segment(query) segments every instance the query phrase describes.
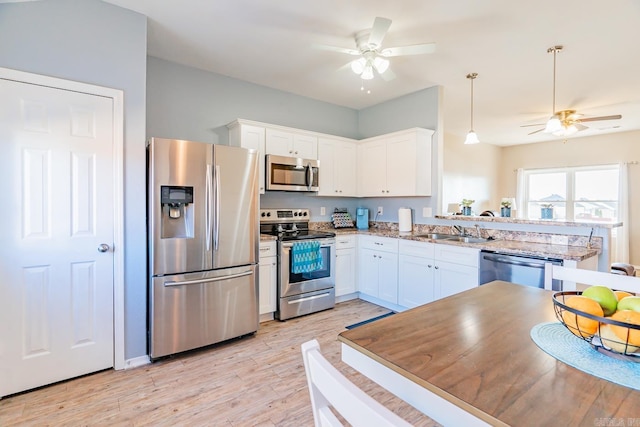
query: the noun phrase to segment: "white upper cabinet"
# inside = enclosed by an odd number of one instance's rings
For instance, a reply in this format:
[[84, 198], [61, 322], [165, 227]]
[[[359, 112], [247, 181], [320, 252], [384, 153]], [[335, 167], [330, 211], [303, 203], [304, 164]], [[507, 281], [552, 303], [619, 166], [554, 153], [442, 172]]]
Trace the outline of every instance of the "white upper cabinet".
[[292, 132], [276, 129], [266, 128], [266, 154], [281, 155], [279, 156], [294, 157], [308, 159], [318, 159], [318, 138], [314, 135]]
[[318, 196], [332, 196], [353, 197], [357, 197], [357, 147], [355, 142], [347, 139], [328, 138], [320, 137], [318, 140], [318, 158], [320, 162], [319, 185]]
[[249, 149], [254, 149], [258, 151], [259, 173], [259, 190], [260, 194], [265, 194], [265, 128], [263, 127], [246, 124], [244, 124], [238, 121], [236, 121], [228, 125], [229, 131], [229, 145], [241, 147]]
[[358, 195], [364, 197], [430, 196], [432, 192], [431, 185], [431, 138], [434, 132], [430, 130], [416, 128], [410, 130], [398, 132], [362, 141], [358, 147]]

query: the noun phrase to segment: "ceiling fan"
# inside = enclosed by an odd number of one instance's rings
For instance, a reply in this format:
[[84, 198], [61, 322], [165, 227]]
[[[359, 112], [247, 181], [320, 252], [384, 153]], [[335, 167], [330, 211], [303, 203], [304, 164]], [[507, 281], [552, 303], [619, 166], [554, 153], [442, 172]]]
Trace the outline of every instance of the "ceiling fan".
[[592, 117], [584, 117], [573, 109], [569, 109], [556, 111], [555, 107], [556, 103], [556, 55], [562, 51], [563, 46], [559, 45], [551, 47], [546, 52], [553, 53], [554, 57], [553, 76], [553, 94], [552, 115], [546, 123], [523, 125], [520, 127], [541, 126], [545, 126], [528, 134], [531, 135], [541, 132], [552, 134], [556, 136], [566, 137], [589, 128], [581, 123], [587, 122], [621, 119], [622, 115], [615, 115]]
[[358, 49], [352, 49], [330, 46], [317, 46], [323, 49], [334, 51], [360, 57], [350, 62], [352, 71], [365, 80], [373, 79], [375, 70], [383, 79], [388, 80], [395, 78], [395, 74], [389, 69], [389, 61], [387, 58], [398, 56], [427, 54], [435, 52], [435, 43], [413, 45], [397, 47], [382, 48], [382, 43], [392, 22], [389, 18], [376, 17], [372, 28], [358, 32], [355, 36], [355, 42]]

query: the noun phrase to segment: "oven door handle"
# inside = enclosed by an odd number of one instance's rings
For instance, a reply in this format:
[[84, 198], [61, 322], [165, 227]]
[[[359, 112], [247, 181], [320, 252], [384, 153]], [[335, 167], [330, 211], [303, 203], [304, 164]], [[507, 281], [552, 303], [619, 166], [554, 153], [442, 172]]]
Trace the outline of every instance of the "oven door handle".
[[[335, 245], [335, 239], [323, 239], [325, 240], [321, 240], [321, 244], [320, 247], [326, 247], [330, 246]], [[289, 249], [293, 247], [294, 243], [281, 243], [281, 247]]]

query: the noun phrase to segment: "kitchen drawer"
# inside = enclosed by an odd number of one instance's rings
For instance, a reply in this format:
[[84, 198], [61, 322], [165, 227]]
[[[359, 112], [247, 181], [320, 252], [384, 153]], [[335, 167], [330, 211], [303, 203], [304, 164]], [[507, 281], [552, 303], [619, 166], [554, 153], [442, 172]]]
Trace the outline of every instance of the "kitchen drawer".
[[401, 239], [399, 242], [399, 251], [400, 255], [407, 255], [426, 258], [434, 258], [434, 244], [427, 242], [421, 242]]
[[434, 244], [435, 248], [435, 252], [434, 259], [477, 268], [479, 265], [479, 249], [451, 245], [444, 243]]
[[260, 242], [259, 253], [259, 257], [262, 258], [266, 257], [275, 256], [277, 255], [276, 242], [274, 241], [262, 241], [264, 242]]
[[355, 247], [356, 235], [354, 234], [348, 234], [342, 235], [338, 234], [336, 237], [336, 249], [340, 249], [353, 248]]
[[398, 253], [398, 239], [394, 238], [380, 237], [368, 235], [359, 235], [359, 247], [379, 251]]

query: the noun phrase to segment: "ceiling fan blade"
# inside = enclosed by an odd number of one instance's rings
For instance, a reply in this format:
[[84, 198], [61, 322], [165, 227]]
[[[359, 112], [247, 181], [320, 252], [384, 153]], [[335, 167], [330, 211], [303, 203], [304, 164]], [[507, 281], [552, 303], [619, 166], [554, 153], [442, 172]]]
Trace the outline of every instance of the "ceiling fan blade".
[[532, 124], [522, 125], [519, 127], [525, 127], [540, 126], [544, 126], [547, 124], [543, 123], [539, 123], [537, 124]]
[[370, 33], [368, 45], [375, 49], [380, 47], [385, 36], [392, 22], [390, 19], [380, 17], [376, 17], [372, 28]]
[[394, 72], [389, 68], [384, 72], [385, 73], [380, 74], [381, 78], [386, 81], [390, 81], [396, 78], [396, 76]]
[[543, 131], [544, 129], [545, 128], [540, 128], [542, 129], [539, 129], [535, 131], [528, 133], [528, 135], [532, 135]]
[[315, 49], [330, 51], [348, 54], [351, 55], [357, 56], [361, 54], [361, 52], [357, 50], [353, 49], [344, 48], [335, 46], [325, 45], [319, 44], [315, 44], [311, 46]]
[[576, 130], [580, 131], [584, 130], [589, 128], [588, 127], [583, 125], [579, 123], [575, 123], [574, 126], [578, 129]]
[[579, 119], [579, 122], [587, 122], [594, 121], [611, 120], [620, 119], [623, 117], [622, 116], [618, 114], [618, 115], [603, 116], [595, 117], [583, 118]]
[[427, 44], [421, 44], [405, 46], [398, 47], [386, 48], [381, 51], [380, 55], [386, 57], [413, 55], [429, 54], [435, 52], [436, 47], [435, 43], [429, 43]]

